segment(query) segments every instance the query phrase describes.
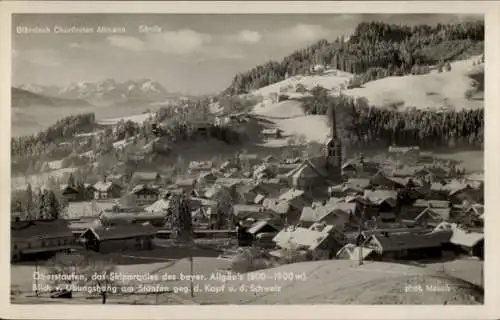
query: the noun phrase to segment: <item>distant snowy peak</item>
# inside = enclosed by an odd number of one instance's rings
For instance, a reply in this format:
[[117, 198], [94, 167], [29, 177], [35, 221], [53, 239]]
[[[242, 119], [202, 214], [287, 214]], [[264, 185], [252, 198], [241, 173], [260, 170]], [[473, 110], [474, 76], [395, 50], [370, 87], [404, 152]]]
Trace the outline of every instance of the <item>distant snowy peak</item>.
[[73, 83], [66, 87], [60, 89], [59, 94], [61, 97], [70, 98], [76, 98], [92, 100], [97, 100], [120, 101], [128, 99], [159, 100], [166, 97], [168, 93], [162, 85], [156, 81], [149, 79], [145, 79], [134, 81], [131, 80], [123, 82], [119, 82], [113, 79], [106, 79], [101, 81], [93, 83], [89, 82], [85, 82]]
[[24, 84], [17, 86], [17, 88], [34, 93], [39, 94], [49, 95], [50, 96], [57, 96], [60, 89], [56, 86], [47, 86], [30, 83], [26, 83], [28, 84]]

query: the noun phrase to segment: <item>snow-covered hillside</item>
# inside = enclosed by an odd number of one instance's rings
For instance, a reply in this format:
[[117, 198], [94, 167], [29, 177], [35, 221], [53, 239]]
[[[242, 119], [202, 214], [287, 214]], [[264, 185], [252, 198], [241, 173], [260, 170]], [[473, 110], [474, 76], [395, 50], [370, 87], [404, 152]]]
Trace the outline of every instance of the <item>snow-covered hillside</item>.
[[410, 75], [398, 77], [390, 77], [366, 83], [361, 88], [345, 89], [353, 74], [335, 70], [327, 70], [323, 75], [299, 76], [291, 77], [283, 81], [255, 90], [251, 94], [264, 97], [264, 107], [272, 105], [271, 100], [272, 95], [281, 94], [287, 94], [293, 99], [304, 95], [296, 92], [299, 83], [307, 89], [311, 89], [318, 85], [330, 90], [330, 94], [335, 95], [341, 92], [346, 95], [354, 97], [366, 97], [371, 105], [382, 107], [397, 105], [401, 107], [415, 107], [421, 109], [438, 109], [444, 106], [452, 106], [457, 109], [473, 109], [482, 108], [484, 104], [483, 99], [466, 99], [466, 92], [479, 84], [468, 75], [472, 72], [481, 72], [472, 64], [476, 61], [480, 60], [480, 56], [475, 56], [468, 59], [451, 63], [452, 71], [439, 73], [433, 69], [430, 74], [422, 75]]

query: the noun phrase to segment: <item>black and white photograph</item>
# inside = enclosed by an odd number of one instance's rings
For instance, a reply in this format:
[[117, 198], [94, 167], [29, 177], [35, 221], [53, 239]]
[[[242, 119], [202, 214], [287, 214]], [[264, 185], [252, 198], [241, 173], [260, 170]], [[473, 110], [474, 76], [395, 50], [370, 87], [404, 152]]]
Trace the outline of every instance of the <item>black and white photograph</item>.
[[11, 17], [10, 160], [10, 304], [102, 305], [484, 305], [485, 234], [484, 229], [485, 69], [490, 57], [485, 51], [485, 14], [397, 13], [308, 13], [238, 14], [192, 13], [13, 13]]

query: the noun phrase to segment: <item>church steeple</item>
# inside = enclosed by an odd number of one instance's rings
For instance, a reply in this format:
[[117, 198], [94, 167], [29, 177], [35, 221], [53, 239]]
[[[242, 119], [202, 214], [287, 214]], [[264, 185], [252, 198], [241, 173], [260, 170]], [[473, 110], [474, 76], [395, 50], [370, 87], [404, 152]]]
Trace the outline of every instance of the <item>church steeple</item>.
[[329, 173], [330, 177], [334, 179], [341, 179], [342, 155], [341, 141], [337, 133], [336, 120], [336, 112], [334, 108], [332, 108], [331, 113], [331, 130], [330, 137], [326, 145], [326, 168]]

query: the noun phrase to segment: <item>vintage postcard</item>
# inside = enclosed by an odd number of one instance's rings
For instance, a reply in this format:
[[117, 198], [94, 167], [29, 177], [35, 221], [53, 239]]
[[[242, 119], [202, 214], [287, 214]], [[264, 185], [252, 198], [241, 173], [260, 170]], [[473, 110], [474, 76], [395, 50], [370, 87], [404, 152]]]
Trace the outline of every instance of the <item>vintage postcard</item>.
[[5, 150], [2, 225], [5, 290], [2, 301], [6, 318], [102, 318], [102, 313], [119, 319], [145, 317], [144, 305], [163, 307], [148, 310], [152, 317], [193, 318], [368, 318], [445, 317], [488, 318], [499, 312], [495, 249], [497, 218], [491, 207], [498, 179], [496, 116], [498, 73], [499, 4], [455, 2], [360, 3], [212, 2], [196, 3], [72, 2], [18, 3], [2, 5], [2, 31], [8, 48], [1, 58], [6, 71], [2, 80], [4, 126], [2, 146]]

